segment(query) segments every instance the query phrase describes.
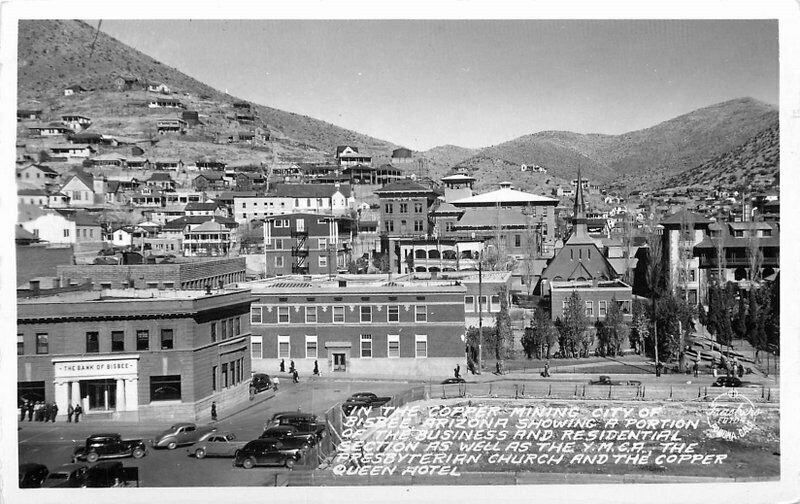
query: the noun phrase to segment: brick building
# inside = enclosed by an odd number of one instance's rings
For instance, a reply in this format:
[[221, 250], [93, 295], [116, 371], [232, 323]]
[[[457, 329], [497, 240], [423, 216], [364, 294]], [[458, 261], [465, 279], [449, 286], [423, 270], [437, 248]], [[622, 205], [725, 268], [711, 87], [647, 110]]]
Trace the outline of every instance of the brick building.
[[62, 285], [81, 284], [88, 279], [93, 282], [95, 289], [123, 288], [150, 289], [203, 289], [207, 286], [218, 287], [221, 281], [224, 285], [245, 280], [246, 262], [244, 258], [182, 260], [181, 262], [169, 263], [125, 265], [61, 265], [57, 267], [57, 274], [62, 280]]
[[149, 419], [208, 419], [211, 401], [216, 401], [220, 409], [229, 410], [248, 401], [250, 366], [249, 342], [250, 328], [248, 315], [251, 298], [248, 290], [174, 291], [108, 289], [110, 290], [75, 292], [17, 300], [18, 399], [54, 401], [58, 405], [60, 414], [65, 416], [69, 404], [80, 403], [87, 415], [100, 414], [107, 418], [134, 421]]
[[301, 375], [311, 373], [317, 360], [322, 374], [349, 375], [435, 377], [450, 375], [456, 363], [465, 364], [464, 322], [464, 301], [466, 288], [455, 280], [414, 280], [409, 277], [401, 277], [387, 283], [386, 275], [343, 275], [331, 280], [326, 277], [300, 277], [265, 280], [246, 284], [252, 291], [253, 303], [251, 307], [252, 347], [253, 370], [274, 372], [282, 358], [287, 365], [293, 360]]
[[313, 213], [295, 213], [291, 214], [266, 218], [264, 225], [264, 238], [267, 273], [271, 275], [306, 274], [335, 274], [341, 269], [346, 269], [349, 263], [350, 241], [351, 219]]

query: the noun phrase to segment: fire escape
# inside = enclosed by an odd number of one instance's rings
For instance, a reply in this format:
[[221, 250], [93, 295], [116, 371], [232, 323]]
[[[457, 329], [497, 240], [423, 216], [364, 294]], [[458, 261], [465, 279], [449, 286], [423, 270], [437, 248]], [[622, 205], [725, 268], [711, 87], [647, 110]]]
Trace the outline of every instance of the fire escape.
[[308, 247], [308, 232], [304, 229], [292, 229], [291, 233], [291, 237], [293, 240], [293, 245], [291, 250], [292, 260], [292, 274], [308, 274], [309, 270], [307, 260], [309, 252]]

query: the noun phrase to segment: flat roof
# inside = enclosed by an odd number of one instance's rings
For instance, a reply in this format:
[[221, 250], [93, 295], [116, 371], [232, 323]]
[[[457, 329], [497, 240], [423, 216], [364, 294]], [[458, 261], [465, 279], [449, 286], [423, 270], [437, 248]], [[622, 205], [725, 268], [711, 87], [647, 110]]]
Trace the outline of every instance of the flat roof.
[[194, 300], [213, 296], [248, 292], [246, 288], [211, 289], [211, 295], [206, 294], [206, 290], [170, 290], [148, 289], [109, 289], [69, 292], [16, 300], [18, 304], [68, 303], [113, 302], [127, 303], [134, 300], [138, 302], [147, 301], [182, 300]]
[[[465, 288], [459, 279], [421, 279], [415, 278], [411, 275], [392, 275], [391, 279], [385, 274], [368, 274], [366, 275], [338, 275], [331, 277], [327, 275], [316, 275], [312, 276], [294, 275], [278, 277], [236, 284], [249, 289], [254, 295], [263, 294], [279, 294], [337, 293], [376, 293], [387, 292], [412, 294], [418, 292], [463, 291]], [[346, 286], [340, 286], [340, 281], [346, 281]]]

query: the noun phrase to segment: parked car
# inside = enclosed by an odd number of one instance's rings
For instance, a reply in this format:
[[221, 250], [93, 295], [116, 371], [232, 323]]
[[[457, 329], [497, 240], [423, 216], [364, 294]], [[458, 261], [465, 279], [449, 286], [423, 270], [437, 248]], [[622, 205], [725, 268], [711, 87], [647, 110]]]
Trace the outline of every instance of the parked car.
[[309, 447], [315, 445], [319, 438], [316, 429], [316, 424], [307, 423], [303, 424], [283, 425], [272, 426], [264, 430], [260, 438], [275, 438], [280, 440], [284, 440], [288, 438], [295, 438], [303, 440]]
[[358, 392], [350, 396], [342, 405], [342, 409], [345, 414], [349, 415], [358, 408], [374, 408], [382, 406], [389, 402], [393, 398], [386, 396], [380, 397], [373, 393], [369, 392]]
[[453, 378], [448, 378], [442, 381], [441, 384], [445, 385], [450, 384], [462, 384], [467, 382], [464, 378], [459, 378], [451, 377]]
[[247, 442], [237, 440], [236, 435], [229, 432], [219, 433], [213, 432], [203, 437], [195, 446], [187, 449], [187, 452], [194, 455], [198, 460], [207, 457], [234, 457], [236, 452], [247, 444]]
[[608, 386], [627, 385], [637, 386], [641, 385], [641, 380], [630, 380], [624, 381], [612, 380], [610, 376], [605, 375], [601, 375], [597, 380], [590, 380], [589, 383], [591, 385], [604, 385]]
[[48, 474], [48, 470], [46, 466], [38, 463], [24, 463], [19, 465], [19, 488], [37, 488], [41, 487], [43, 482]]
[[251, 386], [256, 394], [258, 393], [271, 388], [272, 384], [270, 376], [267, 374], [259, 373], [254, 375], [251, 379]]
[[317, 423], [317, 418], [314, 414], [299, 412], [280, 412], [274, 414], [270, 420], [266, 422], [264, 428], [266, 429], [272, 426], [283, 425], [290, 425], [298, 423]]
[[216, 432], [217, 428], [210, 426], [198, 426], [193, 423], [177, 423], [159, 434], [152, 441], [154, 447], [159, 448], [175, 449], [178, 445], [189, 445], [194, 444], [211, 432]]
[[118, 461], [107, 461], [96, 464], [88, 469], [83, 482], [82, 487], [87, 488], [98, 488], [119, 487], [139, 485], [138, 472], [138, 467], [124, 467], [122, 463]]
[[243, 467], [249, 469], [257, 465], [273, 465], [284, 466], [291, 469], [294, 465], [296, 457], [280, 450], [282, 446], [280, 441], [273, 439], [259, 439], [248, 442], [244, 447], [237, 451], [235, 456], [234, 465]]
[[81, 464], [73, 463], [60, 466], [49, 473], [43, 483], [41, 487], [54, 488], [76, 488], [81, 487], [84, 483], [89, 466], [85, 464]]
[[745, 384], [737, 377], [726, 376], [722, 376], [717, 378], [717, 380], [711, 385], [714, 387], [741, 387]]
[[288, 437], [283, 439], [279, 439], [262, 434], [258, 439], [261, 440], [268, 440], [275, 441], [278, 450], [294, 458], [295, 461], [299, 461], [309, 448], [308, 442], [303, 439]]
[[123, 440], [120, 434], [114, 433], [103, 433], [101, 434], [93, 434], [87, 438], [85, 444], [76, 448], [73, 453], [72, 462], [76, 463], [81, 460], [93, 463], [100, 459], [131, 457], [138, 459], [144, 457], [147, 452], [146, 446], [142, 439], [127, 440]]

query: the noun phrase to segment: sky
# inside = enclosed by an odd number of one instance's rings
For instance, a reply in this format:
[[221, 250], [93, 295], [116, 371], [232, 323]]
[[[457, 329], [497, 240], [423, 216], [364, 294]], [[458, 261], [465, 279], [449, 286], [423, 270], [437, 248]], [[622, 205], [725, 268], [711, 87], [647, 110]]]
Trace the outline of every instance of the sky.
[[778, 22], [772, 20], [211, 20], [103, 20], [102, 31], [199, 80], [239, 98], [315, 118], [417, 150], [448, 144], [474, 148], [485, 147], [544, 130], [566, 130], [581, 133], [617, 134], [648, 127], [690, 111], [727, 100], [746, 96], [778, 105]]

